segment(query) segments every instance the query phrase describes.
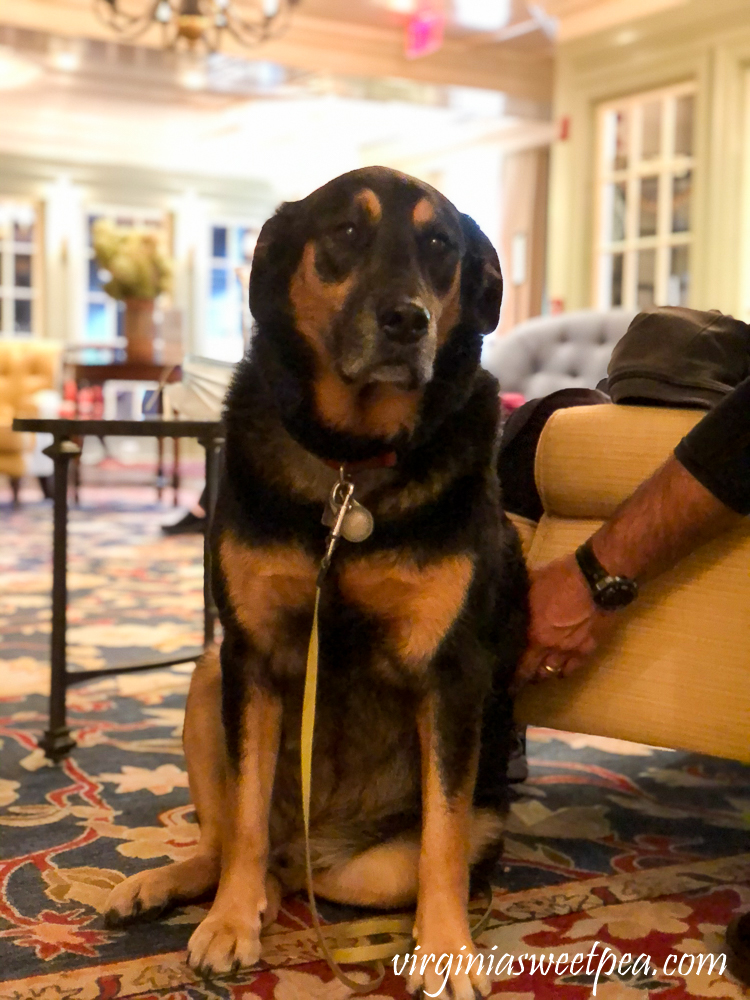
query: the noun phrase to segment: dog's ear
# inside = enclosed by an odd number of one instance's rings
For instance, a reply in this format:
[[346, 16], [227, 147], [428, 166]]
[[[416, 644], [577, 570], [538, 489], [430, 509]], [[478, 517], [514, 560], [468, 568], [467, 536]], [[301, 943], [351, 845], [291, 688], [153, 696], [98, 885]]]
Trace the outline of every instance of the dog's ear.
[[462, 320], [478, 332], [485, 334], [495, 330], [499, 321], [503, 289], [503, 281], [498, 256], [490, 241], [477, 224], [469, 215], [461, 214], [461, 223], [466, 243], [466, 249], [462, 263], [461, 295], [462, 299]]
[[256, 321], [262, 323], [277, 318], [279, 312], [285, 308], [289, 281], [301, 251], [296, 236], [297, 202], [284, 202], [262, 227], [254, 250], [249, 285], [249, 303], [251, 312]]

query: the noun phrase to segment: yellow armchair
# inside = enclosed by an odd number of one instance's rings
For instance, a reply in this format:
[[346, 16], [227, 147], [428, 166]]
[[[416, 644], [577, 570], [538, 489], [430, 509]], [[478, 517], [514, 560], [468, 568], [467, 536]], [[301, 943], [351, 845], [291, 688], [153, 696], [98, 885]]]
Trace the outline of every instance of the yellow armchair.
[[14, 417], [37, 415], [33, 396], [41, 390], [58, 388], [62, 345], [53, 341], [0, 339], [0, 473], [9, 476], [15, 505], [17, 501], [21, 478], [26, 470], [25, 454], [33, 447], [33, 436], [15, 432], [11, 428]]
[[[750, 648], [747, 639], [750, 616], [750, 518], [737, 529], [705, 545], [645, 587], [634, 604], [618, 614], [620, 623], [591, 663], [566, 680], [526, 688], [517, 702], [517, 717], [521, 722], [734, 758], [750, 764]], [[703, 415], [701, 411], [610, 405], [561, 409], [550, 418], [541, 436], [536, 454], [535, 477], [545, 512], [533, 534], [525, 524], [528, 563], [536, 566], [573, 551], [669, 456], [679, 440]]]

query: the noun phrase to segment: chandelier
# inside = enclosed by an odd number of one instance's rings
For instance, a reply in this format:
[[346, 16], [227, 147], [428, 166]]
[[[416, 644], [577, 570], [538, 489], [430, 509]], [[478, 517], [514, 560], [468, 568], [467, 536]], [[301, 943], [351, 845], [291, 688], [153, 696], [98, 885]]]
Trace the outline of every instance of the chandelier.
[[126, 40], [136, 39], [155, 25], [161, 28], [163, 46], [173, 48], [182, 43], [192, 50], [200, 46], [211, 52], [220, 49], [223, 36], [228, 33], [245, 46], [258, 45], [280, 34], [289, 24], [292, 10], [300, 0], [93, 0], [94, 11], [105, 24]]

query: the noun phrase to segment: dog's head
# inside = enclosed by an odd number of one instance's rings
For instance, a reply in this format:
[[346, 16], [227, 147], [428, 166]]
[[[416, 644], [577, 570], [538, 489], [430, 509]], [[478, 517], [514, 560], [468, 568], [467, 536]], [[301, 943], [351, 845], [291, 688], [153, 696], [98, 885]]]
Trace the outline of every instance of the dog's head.
[[[496, 328], [503, 289], [497, 254], [478, 226], [429, 185], [387, 168], [365, 168], [338, 177], [299, 202], [283, 204], [263, 228], [258, 241], [250, 281], [250, 305], [257, 324], [257, 353], [272, 369], [286, 424], [299, 439], [298, 420], [311, 421], [329, 442], [312, 448], [328, 457], [345, 459], [411, 438], [419, 421], [429, 388], [436, 381], [466, 380], [466, 368], [477, 369], [481, 335]], [[299, 383], [292, 392], [291, 376]]]

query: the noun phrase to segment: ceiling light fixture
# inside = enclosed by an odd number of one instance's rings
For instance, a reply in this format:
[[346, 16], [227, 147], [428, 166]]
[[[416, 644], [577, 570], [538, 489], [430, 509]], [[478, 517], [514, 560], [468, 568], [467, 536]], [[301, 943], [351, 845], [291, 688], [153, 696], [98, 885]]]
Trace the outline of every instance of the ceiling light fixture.
[[21, 57], [8, 47], [0, 45], [0, 91], [18, 89], [32, 83], [40, 76], [42, 71], [40, 66]]
[[81, 60], [80, 54], [72, 49], [61, 48], [53, 51], [50, 57], [50, 62], [53, 67], [64, 72], [74, 72], [80, 68]]
[[512, 10], [511, 0], [453, 0], [454, 17], [456, 22], [463, 27], [478, 31], [498, 31], [507, 25], [510, 21]]
[[93, 0], [94, 11], [112, 30], [127, 40], [132, 40], [144, 34], [154, 26], [160, 27], [164, 46], [172, 49], [182, 43], [192, 50], [201, 47], [208, 51], [217, 51], [221, 46], [222, 40], [227, 33], [244, 46], [257, 45], [276, 37], [288, 27], [293, 9], [300, 0]]

